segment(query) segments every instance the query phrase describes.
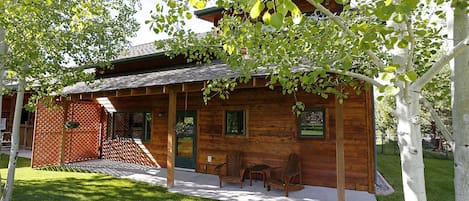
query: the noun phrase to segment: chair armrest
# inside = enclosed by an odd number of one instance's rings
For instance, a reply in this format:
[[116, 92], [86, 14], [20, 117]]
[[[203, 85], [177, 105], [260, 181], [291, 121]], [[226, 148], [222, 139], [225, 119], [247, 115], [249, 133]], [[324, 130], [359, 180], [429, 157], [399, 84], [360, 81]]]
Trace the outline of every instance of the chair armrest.
[[228, 163], [222, 163], [224, 164], [220, 164], [215, 167], [215, 171], [217, 172], [217, 175], [221, 176], [222, 175], [222, 171], [221, 171], [223, 167], [224, 166]]
[[282, 172], [284, 167], [270, 167], [270, 177], [274, 179], [279, 179], [283, 177], [283, 172]]
[[215, 170], [219, 170], [220, 169], [225, 165], [227, 164], [225, 163], [221, 164], [220, 164], [215, 167]]

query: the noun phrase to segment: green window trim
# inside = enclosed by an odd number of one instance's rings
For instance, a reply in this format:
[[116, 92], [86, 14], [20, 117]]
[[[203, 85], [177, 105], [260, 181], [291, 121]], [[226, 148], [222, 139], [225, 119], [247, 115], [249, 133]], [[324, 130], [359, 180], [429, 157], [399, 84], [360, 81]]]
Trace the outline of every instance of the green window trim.
[[325, 128], [325, 110], [323, 109], [307, 109], [301, 113], [298, 118], [298, 136], [301, 138], [325, 138], [326, 129]]
[[246, 134], [246, 111], [244, 110], [226, 110], [225, 113], [225, 123], [224, 121], [225, 128], [224, 133], [225, 131], [225, 135], [236, 136], [245, 136]]

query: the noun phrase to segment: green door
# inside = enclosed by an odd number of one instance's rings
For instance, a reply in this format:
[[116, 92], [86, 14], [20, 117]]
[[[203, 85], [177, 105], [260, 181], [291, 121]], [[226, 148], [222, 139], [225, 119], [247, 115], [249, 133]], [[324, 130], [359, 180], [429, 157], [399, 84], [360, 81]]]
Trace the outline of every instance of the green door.
[[196, 117], [197, 119], [196, 111], [177, 111], [176, 118], [176, 149], [175, 166], [178, 167], [191, 169], [195, 169], [196, 164], [196, 138], [197, 126]]

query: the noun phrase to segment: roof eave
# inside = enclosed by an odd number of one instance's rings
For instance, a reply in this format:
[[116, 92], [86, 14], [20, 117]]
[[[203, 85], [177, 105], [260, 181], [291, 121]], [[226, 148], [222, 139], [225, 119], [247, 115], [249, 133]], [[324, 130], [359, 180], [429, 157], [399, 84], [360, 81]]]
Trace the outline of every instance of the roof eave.
[[201, 9], [203, 10], [198, 10], [194, 11], [194, 13], [198, 18], [202, 18], [201, 17], [217, 13], [219, 13], [225, 10], [224, 7], [209, 7], [211, 8]]

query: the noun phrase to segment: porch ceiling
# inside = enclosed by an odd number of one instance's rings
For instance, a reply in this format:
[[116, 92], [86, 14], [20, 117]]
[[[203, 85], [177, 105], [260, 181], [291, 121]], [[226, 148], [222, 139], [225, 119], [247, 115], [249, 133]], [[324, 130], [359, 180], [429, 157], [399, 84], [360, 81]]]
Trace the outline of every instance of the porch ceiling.
[[[199, 82], [225, 77], [228, 78], [232, 78], [239, 75], [231, 69], [230, 66], [220, 61], [215, 61], [210, 64], [192, 64], [177, 66], [170, 69], [162, 69], [158, 71], [135, 74], [104, 78], [96, 81], [90, 84], [87, 84], [83, 82], [78, 83], [72, 86], [66, 87], [63, 91], [64, 94], [81, 94], [98, 92], [142, 88], [156, 86], [166, 86], [175, 84], [179, 84]], [[256, 76], [266, 75], [266, 73], [260, 72], [261, 73], [251, 75]]]

